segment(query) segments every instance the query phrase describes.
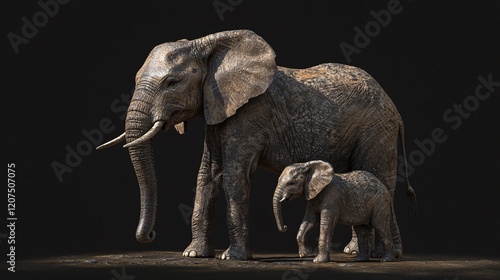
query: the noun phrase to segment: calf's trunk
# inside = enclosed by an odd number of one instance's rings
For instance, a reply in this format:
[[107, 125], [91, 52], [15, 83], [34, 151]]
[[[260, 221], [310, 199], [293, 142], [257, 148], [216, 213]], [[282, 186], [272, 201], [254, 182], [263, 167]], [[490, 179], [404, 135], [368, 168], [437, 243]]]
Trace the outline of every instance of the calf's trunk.
[[284, 192], [284, 190], [282, 187], [278, 186], [275, 191], [273, 198], [273, 209], [274, 215], [278, 230], [281, 232], [286, 232], [287, 228], [287, 226], [283, 224], [283, 222], [281, 204]]

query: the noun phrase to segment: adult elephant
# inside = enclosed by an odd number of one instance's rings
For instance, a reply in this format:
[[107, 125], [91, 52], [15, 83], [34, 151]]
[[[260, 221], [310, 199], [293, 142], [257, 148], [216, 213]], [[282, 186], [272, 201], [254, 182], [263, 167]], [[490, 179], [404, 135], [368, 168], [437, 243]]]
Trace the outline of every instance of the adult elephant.
[[[141, 197], [141, 212], [136, 237], [139, 242], [151, 242], [155, 236], [153, 229], [155, 223], [157, 187], [154, 163], [152, 139], [161, 129], [165, 130], [201, 114], [207, 122], [205, 135], [203, 156], [199, 172], [192, 221], [192, 241], [182, 255], [190, 257], [202, 257], [215, 256], [210, 242], [215, 198], [220, 188], [225, 192], [230, 245], [222, 255], [221, 259], [246, 259], [250, 257], [248, 221], [249, 217], [250, 175], [258, 166], [279, 174], [290, 163], [317, 160], [332, 162], [339, 173], [359, 169], [372, 172], [394, 193], [396, 182], [398, 133], [403, 137], [403, 123], [395, 106], [377, 82], [362, 69], [340, 64], [324, 64], [306, 69], [292, 69], [276, 66], [274, 50], [261, 38], [247, 29], [212, 34], [198, 39], [164, 43], [154, 48], [136, 75], [136, 86], [127, 114], [124, 134], [100, 147], [104, 148], [125, 140], [139, 182]], [[392, 228], [397, 249], [402, 250], [399, 230], [394, 216]], [[408, 184], [408, 193], [414, 193]]]

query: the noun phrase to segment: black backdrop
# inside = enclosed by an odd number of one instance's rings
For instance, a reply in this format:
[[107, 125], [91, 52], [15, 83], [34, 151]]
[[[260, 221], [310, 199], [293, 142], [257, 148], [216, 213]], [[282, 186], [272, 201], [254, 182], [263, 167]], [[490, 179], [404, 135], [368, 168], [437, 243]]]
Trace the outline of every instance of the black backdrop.
[[[154, 45], [183, 38], [192, 39], [223, 30], [250, 29], [260, 35], [274, 48], [278, 65], [296, 68], [303, 68], [326, 62], [346, 63], [363, 68], [377, 79], [397, 106], [405, 122], [407, 150], [414, 168], [410, 180], [418, 195], [419, 213], [413, 217], [401, 183], [396, 194], [396, 208], [406, 252], [414, 253], [495, 255], [500, 249], [500, 222], [498, 217], [500, 138], [499, 125], [500, 86], [494, 85], [490, 97], [474, 98], [479, 76], [500, 82], [500, 3], [493, 1], [402, 1], [387, 26], [376, 29], [371, 11], [386, 9], [389, 1], [248, 1], [196, 1], [175, 1], [69, 1], [44, 19], [41, 6], [35, 1], [4, 1], [0, 4], [2, 41], [1, 110], [5, 126], [2, 130], [1, 146], [4, 169], [10, 161], [16, 164], [17, 255], [19, 259], [44, 255], [135, 250], [182, 250], [190, 243], [191, 233], [183, 215], [191, 207], [202, 148], [204, 123], [202, 118], [189, 122], [187, 134], [183, 136], [171, 131], [155, 137], [159, 195], [156, 241], [141, 245], [134, 238], [139, 212], [139, 191], [127, 151], [119, 147], [88, 152], [84, 130], [95, 134], [102, 121], [111, 123], [102, 137], [109, 141], [124, 130], [123, 109], [134, 85], [134, 76]], [[296, 252], [295, 234], [304, 212], [304, 201], [295, 201], [285, 206], [285, 220], [291, 229], [283, 235], [276, 230], [270, 202], [278, 175], [259, 171], [252, 177], [251, 218], [251, 246], [253, 251]], [[220, 195], [215, 220], [215, 246], [224, 250], [228, 244], [224, 199]], [[339, 44], [355, 46], [356, 26], [363, 30], [368, 23], [372, 37], [368, 43], [358, 42], [359, 52], [353, 53], [348, 61]], [[60, 181], [53, 169], [55, 162], [66, 165], [67, 150], [78, 150], [89, 155], [70, 159], [72, 172], [63, 173]], [[431, 138], [435, 129], [442, 129], [447, 139], [441, 143], [427, 144], [424, 152], [414, 141]], [[349, 239], [349, 228], [339, 227], [333, 242], [344, 245]], [[27, 27], [23, 36], [23, 17], [33, 24], [33, 15], [39, 27], [36, 33]], [[6, 215], [6, 184], [2, 188], [1, 216]], [[15, 48], [10, 41], [13, 33], [27, 38]], [[464, 113], [447, 111], [465, 102]], [[7, 252], [6, 239], [2, 237], [0, 245], [3, 257]], [[219, 16], [214, 5], [223, 9], [227, 9]], [[484, 94], [489, 91], [484, 86], [480, 92]]]

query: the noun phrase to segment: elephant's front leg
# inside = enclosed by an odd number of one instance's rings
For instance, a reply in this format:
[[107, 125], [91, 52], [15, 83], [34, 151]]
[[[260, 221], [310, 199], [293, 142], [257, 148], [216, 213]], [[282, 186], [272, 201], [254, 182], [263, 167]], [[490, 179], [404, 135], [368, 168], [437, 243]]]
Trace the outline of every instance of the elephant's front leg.
[[318, 255], [314, 258], [313, 262], [317, 263], [320, 262], [328, 262], [330, 259], [331, 240], [333, 236], [334, 229], [338, 219], [336, 214], [332, 213], [332, 210], [328, 209], [324, 209], [321, 211], [320, 226], [320, 233], [318, 245]]
[[191, 224], [192, 228], [192, 242], [184, 251], [183, 256], [188, 257], [211, 257], [215, 256], [215, 251], [210, 241], [212, 228], [213, 214], [215, 206], [215, 201], [217, 196], [220, 191], [221, 179], [221, 175], [220, 164], [213, 152], [205, 145], [202, 160], [198, 175], [196, 192], [192, 220]]
[[312, 249], [308, 246], [306, 244], [307, 239], [309, 234], [314, 227], [315, 224], [317, 223], [318, 217], [317, 213], [313, 210], [309, 203], [306, 208], [306, 212], [304, 216], [302, 224], [301, 224], [296, 238], [297, 240], [299, 251], [299, 257], [304, 258], [312, 253]]
[[248, 221], [249, 217], [249, 206], [250, 184], [248, 179], [248, 175], [243, 172], [234, 172], [240, 169], [239, 167], [235, 170], [229, 170], [231, 174], [224, 173], [223, 182], [223, 188], [225, 193], [227, 208], [227, 221], [230, 244], [228, 249], [223, 252], [220, 258], [225, 260], [234, 259], [242, 260], [251, 258], [251, 255], [249, 247], [249, 225]]
[[224, 251], [220, 257], [222, 259], [235, 259], [242, 260], [251, 258], [251, 254], [249, 246], [249, 225], [250, 179], [250, 175], [256, 168], [258, 160], [258, 155], [261, 150], [261, 146], [258, 139], [248, 137], [243, 141], [240, 139], [227, 139], [223, 144], [222, 187], [226, 198], [227, 214], [227, 221], [230, 245], [228, 249]]

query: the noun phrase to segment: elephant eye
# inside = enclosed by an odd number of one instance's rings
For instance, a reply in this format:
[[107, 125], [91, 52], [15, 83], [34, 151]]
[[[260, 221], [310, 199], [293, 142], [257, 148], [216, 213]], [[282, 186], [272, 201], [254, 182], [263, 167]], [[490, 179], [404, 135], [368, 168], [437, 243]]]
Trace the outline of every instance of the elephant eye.
[[181, 81], [178, 78], [174, 77], [170, 76], [172, 77], [168, 77], [164, 82], [164, 83], [167, 88], [172, 87], [178, 84]]
[[178, 82], [179, 81], [170, 81], [167, 83], [167, 87], [171, 87], [175, 86]]

